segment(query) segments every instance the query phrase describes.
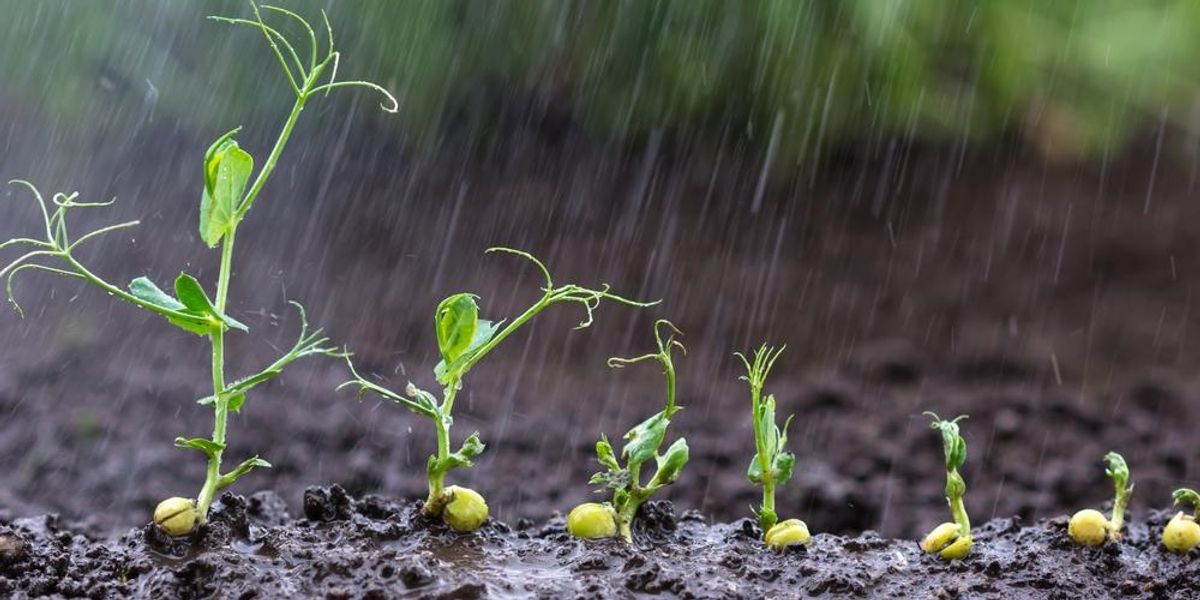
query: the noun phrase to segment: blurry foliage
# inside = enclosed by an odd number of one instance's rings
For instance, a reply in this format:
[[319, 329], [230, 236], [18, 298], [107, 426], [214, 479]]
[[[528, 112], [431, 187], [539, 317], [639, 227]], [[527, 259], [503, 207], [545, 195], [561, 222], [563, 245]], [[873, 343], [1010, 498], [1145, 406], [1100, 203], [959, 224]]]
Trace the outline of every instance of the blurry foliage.
[[[369, 75], [389, 86], [401, 100], [402, 120], [392, 122], [412, 142], [436, 142], [448, 128], [466, 128], [477, 134], [497, 126], [506, 103], [556, 102], [597, 135], [614, 141], [635, 141], [655, 131], [682, 132], [702, 138], [746, 137], [764, 151], [773, 146], [780, 161], [806, 161], [830, 146], [899, 137], [943, 143], [972, 143], [1017, 134], [1053, 158], [1110, 153], [1133, 134], [1158, 129], [1160, 121], [1181, 128], [1195, 127], [1200, 62], [1200, 4], [1191, 0], [1077, 0], [1073, 1], [1019, 0], [827, 1], [815, 0], [393, 0], [385, 2], [323, 2], [305, 0], [281, 2], [304, 13], [326, 7], [356, 72], [346, 77]], [[132, 105], [193, 126], [210, 126], [212, 116], [228, 110], [254, 118], [286, 88], [264, 78], [270, 57], [230, 38], [254, 32], [230, 32], [198, 16], [243, 11], [240, 0], [92, 2], [0, 0], [6, 15], [0, 42], [0, 98], [41, 105], [58, 117], [128, 114]], [[199, 106], [192, 99], [214, 97], [208, 82], [229, 77], [235, 91]]]

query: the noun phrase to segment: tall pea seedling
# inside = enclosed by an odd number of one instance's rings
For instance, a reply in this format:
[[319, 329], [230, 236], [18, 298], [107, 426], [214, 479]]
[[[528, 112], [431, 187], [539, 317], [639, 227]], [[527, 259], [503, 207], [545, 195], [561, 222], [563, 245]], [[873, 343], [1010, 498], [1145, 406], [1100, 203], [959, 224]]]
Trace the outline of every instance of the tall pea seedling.
[[508, 324], [480, 319], [476, 296], [468, 293], [455, 294], [442, 301], [435, 310], [434, 325], [442, 360], [435, 366], [434, 374], [443, 391], [441, 400], [410, 382], [402, 395], [362, 377], [350, 363], [353, 379], [342, 385], [358, 387], [360, 394], [373, 393], [431, 419], [436, 432], [437, 450], [427, 461], [428, 495], [421, 511], [429, 518], [441, 518], [456, 531], [469, 532], [479, 528], [488, 518], [488, 507], [482, 495], [469, 488], [444, 485], [447, 474], [454, 469], [472, 466], [472, 460], [483, 452], [485, 447], [477, 431], [466, 437], [457, 451], [451, 451], [450, 429], [453, 423], [452, 410], [469, 370], [508, 337], [548, 307], [561, 303], [576, 303], [583, 306], [587, 316], [576, 329], [588, 328], [592, 323], [594, 310], [605, 300], [637, 307], [648, 307], [658, 302], [638, 302], [610, 292], [608, 284], [595, 289], [572, 284], [556, 285], [545, 265], [530, 253], [497, 246], [486, 251], [513, 254], [527, 259], [538, 268], [544, 279], [543, 296]]
[[[645, 361], [659, 362], [666, 379], [666, 404], [663, 410], [651, 416], [626, 433], [620, 461], [616, 456], [610, 442], [603, 435], [596, 445], [597, 459], [604, 470], [592, 476], [590, 483], [603, 485], [612, 491], [612, 502], [580, 504], [570, 512], [567, 519], [568, 531], [574, 536], [585, 539], [611, 538], [618, 535], [627, 542], [632, 542], [632, 523], [639, 509], [654, 493], [675, 482], [689, 459], [689, 448], [683, 437], [670, 445], [664, 454], [659, 454], [672, 416], [681, 409], [676, 402], [676, 375], [672, 354], [675, 349], [687, 352], [676, 336], [682, 335], [670, 321], [658, 320], [653, 327], [658, 351], [633, 358], [609, 358], [608, 365], [614, 369]], [[653, 458], [656, 468], [649, 481], [644, 481], [642, 470]]]
[[[394, 97], [378, 85], [364, 81], [340, 81], [336, 79], [339, 57], [328, 20], [322, 12], [325, 40], [319, 40], [315, 29], [299, 15], [280, 7], [251, 5], [254, 18], [209, 17], [216, 21], [253, 27], [263, 35], [294, 93], [294, 101], [279, 134], [263, 165], [256, 172], [253, 157], [234, 140], [241, 127], [221, 135], [204, 155], [199, 229], [200, 237], [209, 248], [220, 249], [220, 265], [215, 292], [210, 294], [196, 278], [183, 272], [174, 280], [174, 295], [162, 289], [146, 277], [139, 277], [123, 288], [102, 278], [84, 265], [75, 251], [91, 239], [138, 225], [137, 220], [103, 227], [74, 238], [68, 233], [67, 217], [71, 210], [107, 206], [112, 203], [78, 202], [78, 194], [55, 193], [48, 204], [37, 188], [26, 180], [10, 182], [26, 187], [38, 203], [44, 223], [44, 238], [28, 237], [10, 239], [0, 245], [0, 249], [23, 246], [29, 250], [0, 270], [9, 300], [20, 314], [21, 310], [13, 295], [12, 278], [23, 271], [42, 271], [84, 281], [131, 305], [160, 315], [183, 331], [205, 338], [211, 345], [212, 394], [198, 401], [215, 412], [211, 438], [176, 438], [175, 446], [201, 452], [207, 459], [206, 479], [196, 499], [171, 498], [160, 503], [153, 518], [169, 534], [183, 536], [205, 521], [215, 494], [256, 468], [271, 466], [257, 455], [242, 461], [230, 470], [222, 472], [229, 413], [241, 410], [250, 389], [281, 374], [286, 366], [301, 358], [320, 355], [340, 357], [345, 355], [329, 345], [320, 330], [310, 331], [303, 308], [295, 303], [301, 318], [301, 334], [293, 347], [260, 372], [229, 382], [224, 369], [226, 334], [232, 330], [247, 332], [247, 327], [227, 314], [228, 294], [233, 267], [235, 239], [240, 227], [273, 172], [303, 109], [310, 100], [339, 88], [362, 87], [384, 94], [386, 111], [393, 112], [398, 108]], [[309, 50], [305, 59], [281, 29], [264, 22], [262, 10], [292, 23], [306, 35]]]
[[762, 505], [754, 511], [764, 535], [764, 542], [773, 549], [781, 549], [794, 545], [807, 545], [812, 541], [806, 522], [794, 518], [779, 522], [775, 506], [775, 487], [784, 485], [791, 479], [796, 458], [794, 454], [785, 450], [787, 439], [787, 429], [792, 417], [786, 420], [782, 429], [776, 424], [776, 398], [770, 394], [763, 396], [763, 390], [767, 377], [784, 348], [773, 348], [764, 344], [754, 352], [752, 361], [740, 352], [736, 354], [746, 368], [747, 374], [740, 378], [748, 383], [750, 389], [753, 426], [755, 442], [755, 454], [752, 458], [747, 473], [750, 483], [762, 486]]

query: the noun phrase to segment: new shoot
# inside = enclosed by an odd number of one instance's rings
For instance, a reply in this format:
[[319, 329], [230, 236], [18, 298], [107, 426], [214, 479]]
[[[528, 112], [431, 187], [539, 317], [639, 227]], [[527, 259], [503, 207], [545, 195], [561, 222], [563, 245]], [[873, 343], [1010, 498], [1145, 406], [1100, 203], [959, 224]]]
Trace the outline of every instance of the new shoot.
[[973, 543], [969, 518], [963, 500], [967, 485], [957, 470], [965, 463], [967, 450], [965, 440], [960, 436], [958, 422], [968, 417], [963, 415], [951, 420], [943, 420], [930, 411], [923, 413], [932, 419], [931, 428], [939, 431], [942, 438], [945, 458], [946, 474], [945, 494], [952, 514], [953, 521], [940, 524], [925, 537], [919, 545], [925, 553], [935, 554], [946, 560], [961, 560], [967, 556]]
[[1106, 541], [1116, 541], [1120, 539], [1124, 521], [1124, 514], [1133, 491], [1133, 485], [1129, 483], [1130, 475], [1126, 462], [1117, 452], [1109, 452], [1103, 457], [1106, 468], [1106, 475], [1114, 482], [1115, 494], [1111, 520], [1107, 519], [1100, 511], [1093, 509], [1083, 509], [1073, 515], [1068, 524], [1068, 533], [1072, 540], [1078, 544], [1086, 546], [1094, 546], [1102, 544]]
[[[385, 110], [396, 111], [396, 100], [380, 86], [366, 81], [336, 81], [339, 56], [326, 18], [324, 51], [312, 26], [294, 12], [271, 6], [251, 5], [254, 19], [210, 17], [217, 21], [249, 26], [260, 32], [273, 52], [294, 93], [294, 103], [265, 162], [255, 171], [253, 158], [234, 139], [240, 127], [221, 135], [206, 152], [202, 167], [199, 236], [210, 249], [220, 247], [220, 264], [215, 291], [211, 295], [194, 276], [182, 272], [174, 281], [173, 294], [162, 289], [146, 277], [136, 278], [125, 288], [107, 281], [86, 266], [76, 252], [86, 241], [138, 225], [133, 221], [106, 226], [74, 238], [68, 233], [67, 218], [70, 211], [111, 205], [78, 201], [78, 193], [52, 195], [49, 203], [31, 182], [11, 181], [28, 189], [39, 207], [44, 224], [44, 238], [26, 237], [0, 242], [0, 249], [23, 246], [30, 250], [0, 269], [0, 278], [4, 278], [7, 297], [19, 314], [23, 314], [13, 295], [12, 280], [21, 271], [42, 271], [84, 281], [121, 300], [162, 317], [184, 331], [205, 338], [211, 346], [212, 394], [198, 401], [215, 411], [211, 438], [177, 438], [174, 445], [202, 453], [207, 461], [206, 479], [196, 499], [175, 497], [161, 502], [154, 512], [154, 521], [170, 535], [184, 535], [206, 521], [214, 495], [254, 469], [271, 466], [257, 455], [244, 460], [228, 471], [222, 472], [229, 412], [239, 412], [252, 388], [281, 374], [288, 364], [307, 356], [344, 356], [329, 345], [320, 330], [310, 331], [303, 309], [297, 303], [301, 326], [298, 341], [286, 354], [259, 372], [227, 383], [224, 366], [226, 333], [232, 330], [247, 332], [248, 328], [227, 314], [228, 294], [233, 268], [235, 235], [275, 168], [301, 112], [310, 99], [339, 87], [364, 87], [382, 93], [386, 100]], [[263, 11], [294, 23], [305, 32], [310, 51], [305, 61], [282, 31], [262, 20]]]
[[[664, 454], [659, 454], [672, 416], [681, 409], [676, 403], [676, 376], [672, 355], [675, 348], [686, 354], [686, 350], [677, 337], [683, 334], [669, 321], [657, 320], [653, 328], [658, 351], [632, 358], [609, 358], [609, 368], [619, 368], [645, 361], [654, 361], [660, 364], [666, 377], [666, 404], [663, 410], [646, 419], [624, 435], [625, 444], [618, 460], [607, 437], [602, 436], [596, 445], [597, 460], [605, 470], [592, 476], [589, 483], [604, 486], [613, 492], [612, 501], [603, 503], [585, 503], [574, 508], [567, 517], [568, 531], [574, 536], [585, 539], [609, 538], [618, 535], [627, 542], [632, 543], [632, 523], [640, 507], [658, 491], [676, 481], [689, 458], [689, 451], [685, 438], [680, 438], [670, 445]], [[643, 483], [642, 469], [652, 458], [657, 467], [648, 482]]]
[[582, 330], [592, 324], [594, 311], [605, 300], [636, 307], [647, 307], [658, 303], [634, 301], [610, 292], [606, 284], [594, 290], [573, 284], [556, 285], [545, 265], [529, 253], [497, 246], [486, 251], [512, 254], [527, 259], [537, 267], [544, 279], [543, 296], [508, 324], [480, 319], [476, 295], [465, 293], [452, 295], [439, 303], [434, 316], [435, 330], [442, 359], [434, 369], [435, 378], [442, 387], [441, 399], [411, 383], [407, 384], [404, 394], [397, 393], [361, 376], [347, 358], [353, 378], [338, 387], [353, 386], [359, 388], [359, 398], [369, 392], [406, 407], [416, 413], [430, 418], [435, 428], [438, 450], [427, 460], [428, 495], [421, 511], [429, 518], [441, 518], [452, 528], [460, 532], [474, 531], [486, 521], [489, 511], [484, 497], [472, 489], [445, 485], [446, 476], [451, 470], [472, 466], [472, 460], [486, 449], [477, 431], [469, 435], [456, 452], [451, 450], [450, 429], [453, 423], [452, 412], [457, 396], [470, 369], [519, 328], [550, 306], [562, 303], [578, 303], [584, 308], [587, 317], [575, 327]]
[[1174, 505], [1190, 505], [1193, 509], [1193, 514], [1189, 515], [1179, 511], [1166, 525], [1163, 532], [1163, 544], [1169, 551], [1182, 554], [1187, 553], [1200, 544], [1200, 525], [1197, 521], [1200, 517], [1200, 495], [1194, 489], [1184, 488], [1173, 491]]
[[787, 429], [793, 417], [789, 416], [781, 430], [776, 423], [776, 398], [772, 395], [763, 396], [762, 391], [769, 373], [785, 347], [775, 349], [764, 344], [754, 352], [752, 361], [740, 352], [736, 354], [747, 370], [747, 374], [739, 379], [747, 382], [750, 388], [753, 426], [756, 452], [749, 465], [747, 477], [751, 484], [762, 486], [762, 504], [754, 511], [764, 535], [764, 542], [773, 549], [779, 550], [791, 545], [808, 545], [812, 540], [806, 522], [794, 518], [779, 522], [775, 507], [775, 493], [777, 486], [785, 485], [791, 478], [796, 460], [794, 454], [786, 451]]

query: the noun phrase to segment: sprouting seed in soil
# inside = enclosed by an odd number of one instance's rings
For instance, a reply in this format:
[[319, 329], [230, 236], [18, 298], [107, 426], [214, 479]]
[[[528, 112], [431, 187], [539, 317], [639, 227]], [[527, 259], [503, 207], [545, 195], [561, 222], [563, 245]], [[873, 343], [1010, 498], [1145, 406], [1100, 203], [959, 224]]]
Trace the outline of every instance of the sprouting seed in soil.
[[[605, 470], [593, 475], [588, 483], [602, 485], [613, 492], [611, 501], [603, 504], [587, 503], [574, 508], [568, 520], [568, 531], [577, 537], [589, 539], [619, 535], [627, 542], [632, 542], [632, 523], [640, 507], [658, 491], [676, 481], [689, 458], [689, 450], [685, 438], [680, 438], [670, 445], [664, 454], [659, 454], [672, 416], [681, 409], [676, 403], [676, 374], [672, 356], [673, 350], [677, 348], [686, 354], [686, 349], [676, 337], [683, 335], [670, 321], [659, 319], [653, 326], [658, 351], [631, 358], [609, 358], [608, 365], [613, 369], [644, 361], [657, 361], [661, 366], [666, 378], [666, 403], [664, 409], [643, 421], [624, 435], [625, 444], [619, 461], [607, 437], [602, 436], [595, 446], [598, 461]], [[652, 459], [656, 460], [656, 470], [648, 482], [643, 483], [642, 467]]]
[[347, 356], [347, 361], [353, 378], [338, 387], [355, 386], [359, 391], [359, 399], [368, 391], [432, 419], [436, 431], [437, 451], [427, 460], [428, 494], [421, 511], [429, 518], [441, 518], [454, 529], [461, 532], [474, 531], [486, 521], [488, 509], [485, 499], [476, 491], [457, 486], [445, 487], [446, 474], [455, 469], [472, 466], [472, 460], [486, 448], [477, 431], [468, 436], [457, 451], [450, 451], [450, 429], [453, 423], [452, 412], [456, 398], [470, 369], [513, 333], [548, 307], [559, 303], [574, 302], [583, 306], [587, 316], [575, 328], [582, 329], [592, 325], [595, 310], [606, 300], [636, 307], [648, 307], [658, 303], [634, 301], [610, 292], [607, 284], [595, 289], [572, 284], [555, 285], [547, 267], [532, 254], [511, 248], [495, 247], [486, 251], [513, 254], [527, 259], [537, 267], [544, 279], [543, 296], [508, 324], [480, 319], [475, 295], [467, 293], [454, 294], [441, 302], [435, 311], [434, 326], [442, 359], [434, 369], [435, 378], [443, 388], [441, 402], [431, 393], [408, 383], [402, 395], [361, 376]]
[[1133, 491], [1133, 485], [1129, 483], [1130, 475], [1127, 464], [1121, 455], [1115, 452], [1109, 452], [1104, 457], [1107, 476], [1114, 482], [1115, 494], [1111, 521], [1096, 509], [1084, 509], [1077, 512], [1070, 519], [1068, 525], [1068, 533], [1072, 540], [1081, 545], [1090, 546], [1100, 545], [1107, 540], [1116, 541], [1120, 539], [1124, 521], [1124, 514]]
[[602, 503], [590, 502], [581, 504], [572, 509], [568, 515], [566, 521], [568, 530], [574, 535], [582, 539], [599, 539], [615, 537], [617, 533], [617, 512], [610, 503]]
[[792, 476], [796, 459], [794, 454], [786, 451], [787, 430], [792, 418], [788, 417], [782, 429], [776, 424], [776, 398], [770, 394], [763, 396], [763, 388], [770, 372], [785, 347], [773, 348], [764, 344], [754, 352], [752, 361], [740, 352], [734, 354], [741, 360], [747, 371], [740, 379], [747, 382], [750, 389], [753, 431], [755, 440], [755, 453], [750, 462], [747, 474], [749, 482], [762, 487], [762, 505], [753, 510], [764, 533], [764, 542], [773, 549], [780, 549], [793, 544], [809, 544], [811, 540], [807, 525], [801, 519], [788, 519], [780, 524], [775, 507], [775, 493], [777, 486], [785, 485]]
[[[44, 239], [32, 237], [14, 238], [0, 244], [0, 249], [25, 245], [31, 250], [0, 269], [10, 303], [23, 315], [13, 293], [13, 276], [25, 271], [41, 271], [82, 280], [119, 299], [159, 315], [182, 330], [206, 338], [210, 343], [213, 394], [198, 401], [214, 410], [213, 434], [209, 438], [176, 438], [175, 446], [201, 452], [207, 459], [206, 479], [195, 501], [172, 497], [157, 505], [154, 520], [170, 535], [184, 535], [205, 522], [215, 494], [256, 468], [271, 466], [264, 460], [254, 455], [223, 474], [221, 470], [226, 444], [228, 413], [240, 411], [251, 388], [280, 375], [285, 367], [300, 358], [319, 355], [339, 357], [345, 354], [330, 346], [320, 330], [310, 331], [303, 308], [295, 302], [302, 323], [298, 341], [287, 353], [259, 372], [227, 384], [224, 367], [225, 335], [230, 329], [247, 332], [248, 328], [227, 314], [227, 301], [233, 267], [234, 240], [238, 229], [257, 199], [274, 170], [307, 101], [336, 89], [348, 87], [368, 88], [384, 95], [386, 111], [396, 112], [396, 99], [382, 87], [367, 81], [336, 80], [339, 59], [328, 20], [322, 12], [325, 31], [324, 52], [315, 29], [299, 15], [283, 8], [250, 3], [254, 18], [209, 17], [220, 22], [250, 26], [263, 34], [294, 94], [294, 103], [268, 156], [255, 174], [253, 157], [234, 140], [241, 127], [221, 135], [206, 151], [202, 167], [203, 183], [200, 205], [199, 236], [210, 249], [220, 246], [220, 266], [215, 292], [211, 297], [196, 278], [183, 272], [174, 280], [174, 295], [144, 277], [135, 278], [125, 289], [106, 280], [86, 267], [75, 252], [81, 245], [100, 236], [133, 227], [138, 220], [105, 226], [75, 238], [68, 234], [67, 217], [71, 210], [104, 207], [113, 203], [78, 202], [78, 194], [55, 193], [48, 204], [36, 186], [22, 179], [11, 182], [28, 188], [38, 204], [44, 224]], [[304, 61], [288, 37], [263, 20], [263, 11], [296, 22], [307, 34], [309, 53]]]
[[945, 560], [961, 560], [967, 556], [973, 543], [969, 518], [963, 500], [967, 485], [958, 470], [965, 463], [967, 450], [965, 441], [960, 435], [958, 422], [968, 417], [961, 415], [952, 420], [942, 420], [935, 413], [925, 412], [932, 419], [931, 428], [939, 431], [942, 439], [945, 458], [946, 476], [945, 494], [952, 514], [953, 522], [945, 522], [934, 528], [920, 543], [920, 547], [925, 553], [936, 554]]
[[1169, 551], [1177, 553], [1186, 553], [1200, 544], [1200, 525], [1197, 521], [1200, 517], [1200, 494], [1189, 488], [1181, 488], [1172, 492], [1175, 505], [1192, 505], [1194, 514], [1189, 515], [1179, 511], [1166, 525], [1163, 532], [1163, 544]]

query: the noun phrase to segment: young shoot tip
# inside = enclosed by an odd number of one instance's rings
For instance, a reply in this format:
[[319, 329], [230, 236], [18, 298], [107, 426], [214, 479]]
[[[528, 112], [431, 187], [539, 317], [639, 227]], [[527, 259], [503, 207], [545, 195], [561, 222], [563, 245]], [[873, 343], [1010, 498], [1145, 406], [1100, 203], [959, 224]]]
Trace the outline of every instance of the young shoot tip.
[[1189, 488], [1181, 488], [1174, 491], [1172, 495], [1175, 505], [1181, 506], [1191, 505], [1195, 512], [1191, 515], [1180, 512], [1175, 515], [1164, 528], [1162, 536], [1163, 545], [1170, 551], [1181, 554], [1187, 553], [1200, 544], [1200, 525], [1197, 521], [1200, 517], [1200, 494]]

